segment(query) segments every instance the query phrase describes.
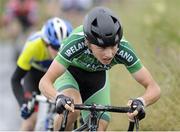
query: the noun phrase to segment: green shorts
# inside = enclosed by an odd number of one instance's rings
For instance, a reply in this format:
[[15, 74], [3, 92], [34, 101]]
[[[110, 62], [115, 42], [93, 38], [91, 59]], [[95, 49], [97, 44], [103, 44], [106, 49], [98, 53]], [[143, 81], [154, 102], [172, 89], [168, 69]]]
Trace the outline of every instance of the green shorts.
[[[88, 72], [83, 70], [79, 68], [73, 67], [69, 67], [67, 71], [55, 81], [54, 86], [58, 91], [61, 91], [65, 89], [72, 88], [73, 88], [79, 91], [83, 102], [85, 104], [92, 104], [92, 103], [104, 105], [110, 105], [110, 87], [108, 75], [108, 71]], [[105, 112], [101, 117], [101, 119], [103, 119], [109, 122], [110, 118], [110, 114], [107, 112]], [[81, 111], [83, 119], [86, 120], [89, 114], [89, 112], [87, 111]]]

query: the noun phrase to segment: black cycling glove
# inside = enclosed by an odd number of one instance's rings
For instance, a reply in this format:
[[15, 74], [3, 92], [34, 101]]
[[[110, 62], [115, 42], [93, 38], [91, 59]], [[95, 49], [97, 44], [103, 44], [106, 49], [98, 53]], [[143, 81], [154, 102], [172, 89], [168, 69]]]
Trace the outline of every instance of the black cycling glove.
[[58, 114], [62, 114], [65, 109], [65, 107], [64, 107], [66, 104], [71, 105], [73, 102], [72, 98], [66, 96], [62, 94], [58, 95], [56, 98], [55, 105], [56, 111]]
[[142, 119], [145, 118], [146, 113], [145, 115], [144, 105], [143, 102], [139, 99], [133, 99], [131, 104], [131, 108], [135, 111], [136, 109], [138, 112], [139, 113], [135, 116], [140, 120]]

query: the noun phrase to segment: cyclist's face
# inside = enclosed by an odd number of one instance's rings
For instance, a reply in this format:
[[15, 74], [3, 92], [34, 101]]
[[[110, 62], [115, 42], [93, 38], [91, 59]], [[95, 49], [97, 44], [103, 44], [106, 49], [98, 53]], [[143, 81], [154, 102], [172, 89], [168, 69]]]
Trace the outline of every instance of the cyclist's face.
[[48, 46], [48, 50], [50, 55], [52, 59], [54, 59], [58, 52], [58, 50], [53, 48], [50, 46]]
[[90, 44], [89, 47], [92, 51], [93, 55], [103, 64], [110, 64], [116, 53], [118, 49], [118, 46], [117, 45], [113, 46], [106, 47], [104, 48], [105, 47], [100, 47], [96, 45], [92, 44]]

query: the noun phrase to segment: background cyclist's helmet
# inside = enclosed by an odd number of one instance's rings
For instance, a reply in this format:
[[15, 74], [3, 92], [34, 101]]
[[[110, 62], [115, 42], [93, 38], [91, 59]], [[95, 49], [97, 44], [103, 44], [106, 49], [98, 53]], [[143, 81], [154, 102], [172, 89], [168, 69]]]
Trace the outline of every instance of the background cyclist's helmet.
[[65, 22], [67, 29], [67, 38], [73, 30], [73, 28], [70, 22], [66, 20], [62, 20]]
[[58, 50], [60, 46], [61, 42], [64, 38], [68, 37], [70, 33], [71, 33], [73, 29], [71, 23], [66, 20], [65, 20], [55, 17], [56, 18], [52, 18], [47, 21], [44, 25], [42, 29], [42, 37], [44, 41], [48, 44], [50, 44], [53, 48]]
[[89, 12], [85, 18], [83, 26], [85, 37], [90, 43], [97, 45], [101, 47], [113, 46], [119, 43], [122, 37], [123, 33], [122, 28], [120, 22], [116, 16], [112, 13], [112, 11], [107, 8], [103, 7], [97, 7], [95, 8]]

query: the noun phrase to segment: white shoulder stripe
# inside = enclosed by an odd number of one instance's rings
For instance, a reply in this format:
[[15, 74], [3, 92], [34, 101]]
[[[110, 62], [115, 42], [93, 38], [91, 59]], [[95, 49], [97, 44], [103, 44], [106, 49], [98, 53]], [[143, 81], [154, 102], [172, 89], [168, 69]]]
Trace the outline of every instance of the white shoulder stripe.
[[77, 32], [72, 34], [77, 35], [83, 36], [84, 34], [84, 32]]
[[[84, 38], [82, 37], [79, 38], [75, 39], [67, 43], [64, 47], [62, 46], [63, 47], [62, 50], [63, 50], [68, 46], [70, 45], [68, 44], [78, 40]], [[63, 43], [62, 45], [64, 45]], [[61, 52], [61, 49], [60, 50]]]
[[131, 65], [129, 66], [126, 67], [128, 68], [132, 67], [141, 60], [139, 60], [139, 59]]
[[60, 56], [65, 60], [70, 63], [72, 62], [70, 61], [65, 58], [59, 53], [57, 54]]

